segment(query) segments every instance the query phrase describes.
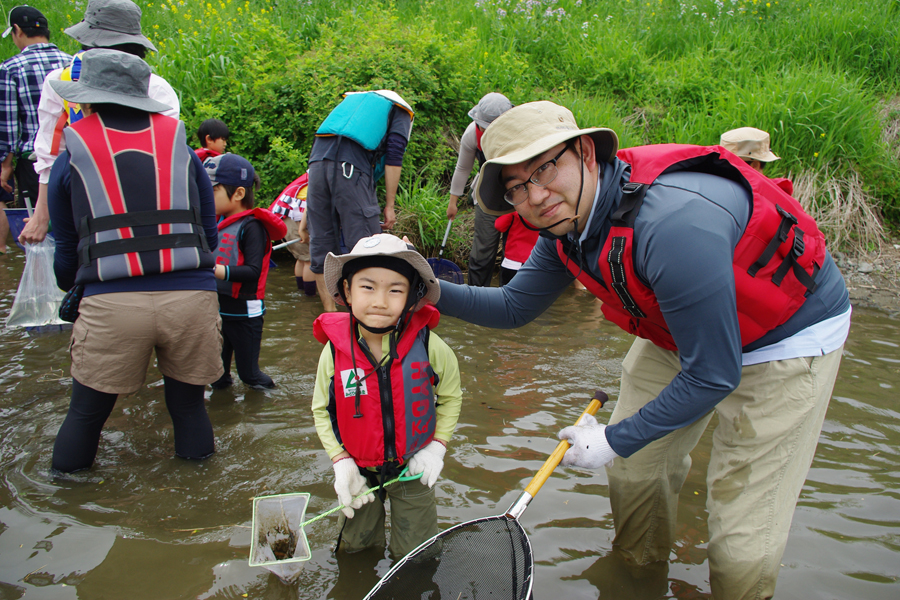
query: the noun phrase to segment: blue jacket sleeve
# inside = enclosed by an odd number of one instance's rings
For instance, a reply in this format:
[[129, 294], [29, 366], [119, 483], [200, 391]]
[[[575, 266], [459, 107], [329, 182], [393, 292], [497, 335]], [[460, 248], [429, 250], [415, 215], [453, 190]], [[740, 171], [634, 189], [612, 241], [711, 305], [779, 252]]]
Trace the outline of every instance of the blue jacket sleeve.
[[63, 290], [67, 291], [73, 287], [78, 266], [77, 253], [78, 236], [74, 221], [71, 202], [69, 152], [63, 151], [54, 163], [48, 183], [48, 208], [50, 220], [53, 225], [53, 235], [55, 240], [54, 269], [58, 287]]
[[680, 188], [678, 178], [693, 177], [696, 188], [696, 174], [675, 174], [660, 179], [672, 184], [663, 191], [663, 185], [654, 186], [654, 192], [666, 194], [667, 202], [646, 202], [635, 224], [637, 247], [635, 251], [636, 271], [654, 291], [667, 325], [678, 347], [681, 371], [655, 398], [637, 413], [607, 429], [607, 440], [618, 455], [627, 457], [650, 442], [693, 422], [709, 412], [741, 382], [741, 337], [736, 307], [736, 294], [732, 262], [734, 249], [749, 215], [740, 211], [749, 207], [745, 191], [736, 184], [720, 178], [709, 178], [712, 184], [707, 196]]

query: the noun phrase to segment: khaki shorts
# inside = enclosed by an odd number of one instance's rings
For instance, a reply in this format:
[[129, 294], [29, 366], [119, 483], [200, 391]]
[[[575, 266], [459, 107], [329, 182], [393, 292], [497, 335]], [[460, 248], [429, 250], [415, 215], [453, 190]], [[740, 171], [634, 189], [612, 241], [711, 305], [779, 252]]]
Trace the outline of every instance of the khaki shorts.
[[218, 379], [223, 373], [221, 354], [222, 340], [217, 293], [211, 291], [187, 290], [175, 291], [110, 293], [84, 297], [79, 308], [79, 316], [74, 325], [70, 348], [72, 376], [84, 385], [105, 393], [129, 394], [137, 391], [144, 383], [152, 352], [156, 350], [158, 368], [164, 375], [188, 384], [205, 385]]
[[[297, 260], [303, 262], [310, 262], [310, 255], [309, 244], [298, 242], [286, 247]], [[288, 229], [284, 239], [288, 242], [299, 238], [298, 231], [298, 223], [287, 216], [282, 219]]]

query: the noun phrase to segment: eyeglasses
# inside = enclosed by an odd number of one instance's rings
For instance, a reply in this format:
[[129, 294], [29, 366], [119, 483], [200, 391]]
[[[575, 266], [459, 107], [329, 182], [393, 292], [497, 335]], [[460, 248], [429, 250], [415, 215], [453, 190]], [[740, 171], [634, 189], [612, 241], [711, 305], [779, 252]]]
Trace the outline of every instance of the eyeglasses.
[[565, 152], [570, 149], [571, 144], [567, 143], [563, 149], [551, 160], [543, 164], [533, 171], [527, 182], [512, 187], [505, 191], [503, 199], [512, 206], [516, 206], [526, 201], [529, 196], [527, 185], [529, 183], [543, 187], [549, 185], [558, 176], [558, 169], [556, 165], [558, 161]]

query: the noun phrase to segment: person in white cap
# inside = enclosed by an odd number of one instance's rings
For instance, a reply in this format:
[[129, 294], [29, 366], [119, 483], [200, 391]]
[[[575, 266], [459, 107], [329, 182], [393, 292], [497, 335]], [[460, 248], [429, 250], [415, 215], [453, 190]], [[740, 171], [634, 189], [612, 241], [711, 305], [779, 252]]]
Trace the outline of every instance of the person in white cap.
[[[49, 73], [70, 61], [71, 57], [50, 43], [51, 32], [47, 18], [36, 8], [24, 5], [13, 8], [8, 15], [8, 27], [1, 36], [9, 36], [20, 53], [0, 63], [0, 164], [0, 185], [6, 192], [13, 193], [13, 187], [10, 182], [14, 175], [19, 197], [18, 206], [32, 205], [38, 200], [38, 177], [32, 155], [38, 130], [38, 108], [43, 83]], [[9, 227], [5, 213], [0, 210], [0, 253], [5, 253]], [[6, 206], [0, 202], [0, 209]]]
[[[498, 93], [488, 93], [467, 113], [472, 120], [461, 137], [458, 160], [451, 181], [447, 216], [451, 221], [456, 217], [458, 210], [458, 199], [464, 192], [466, 184], [477, 159], [479, 167], [485, 162], [481, 141], [483, 133], [494, 120], [513, 106], [505, 95]], [[497, 255], [501, 233], [494, 228], [495, 216], [481, 210], [476, 202], [474, 228], [474, 236], [468, 262], [468, 285], [490, 286]], [[477, 181], [477, 176], [472, 185], [473, 190]]]
[[[385, 544], [385, 496], [391, 498], [391, 552], [398, 559], [438, 533], [437, 512], [433, 487], [443, 467], [446, 448], [456, 426], [462, 402], [458, 362], [452, 350], [432, 331], [441, 317], [433, 305], [440, 297], [440, 285], [426, 260], [407, 243], [388, 233], [362, 238], [348, 255], [330, 253], [325, 260], [324, 275], [327, 292], [340, 304], [350, 307], [350, 312], [323, 313], [314, 322], [314, 335], [326, 346], [320, 356], [312, 405], [317, 432], [335, 470], [335, 491], [344, 505], [339, 542], [347, 552]], [[408, 464], [408, 475], [421, 475], [420, 479], [395, 483], [379, 492], [354, 501], [354, 497], [397, 476]]]
[[[66, 29], [65, 33], [82, 44], [83, 51], [78, 53], [68, 66], [50, 72], [43, 85], [40, 104], [38, 108], [39, 126], [35, 140], [35, 168], [40, 183], [33, 217], [28, 220], [19, 238], [20, 243], [34, 243], [43, 240], [49, 228], [49, 217], [47, 211], [47, 184], [54, 161], [65, 148], [65, 140], [62, 131], [66, 125], [75, 122], [83, 116], [77, 103], [69, 103], [57, 94], [51, 85], [52, 81], [76, 81], [84, 51], [95, 48], [110, 48], [131, 54], [143, 59], [147, 51], [157, 52], [156, 46], [141, 32], [141, 10], [132, 0], [89, 0], [82, 21]], [[154, 73], [150, 73], [149, 97], [166, 105], [164, 115], [178, 119], [180, 110], [178, 95], [167, 81]]]
[[602, 128], [580, 129], [570, 111], [550, 102], [534, 102], [513, 108], [493, 122], [482, 140], [486, 158], [475, 194], [485, 210], [501, 214], [513, 210], [543, 231], [528, 260], [509, 284], [495, 291], [441, 282], [441, 313], [486, 326], [503, 328], [524, 325], [545, 311], [577, 277], [602, 303], [603, 316], [637, 337], [624, 360], [618, 401], [607, 426], [590, 417], [585, 424], [561, 430], [560, 437], [572, 443], [561, 464], [593, 469], [607, 466], [610, 499], [616, 531], [611, 558], [639, 568], [642, 577], [664, 573], [676, 533], [678, 496], [691, 468], [691, 453], [715, 413], [719, 417], [707, 466], [710, 582], [713, 596], [720, 600], [772, 597], [793, 512], [814, 454], [849, 329], [851, 311], [847, 289], [815, 223], [792, 197], [723, 148], [670, 144], [619, 150], [615, 132]]
[[[733, 153], [743, 160], [752, 168], [760, 173], [764, 173], [765, 166], [770, 163], [781, 159], [770, 150], [770, 135], [765, 131], [751, 127], [742, 127], [725, 132], [721, 135], [719, 144], [727, 150]], [[770, 178], [788, 194], [793, 194], [793, 182], [786, 178]]]

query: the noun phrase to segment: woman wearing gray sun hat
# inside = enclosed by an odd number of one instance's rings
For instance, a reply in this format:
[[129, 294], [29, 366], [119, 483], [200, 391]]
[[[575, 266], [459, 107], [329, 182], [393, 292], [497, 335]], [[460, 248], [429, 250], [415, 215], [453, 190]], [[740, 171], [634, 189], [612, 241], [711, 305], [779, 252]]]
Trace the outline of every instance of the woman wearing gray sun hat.
[[[486, 161], [481, 146], [481, 140], [484, 132], [494, 120], [513, 106], [505, 95], [498, 93], [488, 93], [467, 114], [472, 120], [461, 137], [458, 161], [451, 182], [447, 216], [451, 221], [456, 217], [458, 210], [457, 204], [459, 198], [464, 192], [469, 176], [476, 161], [481, 165]], [[480, 286], [490, 286], [500, 238], [500, 233], [494, 227], [495, 216], [483, 211], [481, 206], [476, 204], [475, 212], [474, 237], [468, 263], [468, 284]], [[478, 179], [477, 175], [471, 187], [474, 191]]]
[[150, 68], [141, 58], [115, 50], [97, 49], [84, 54], [78, 81], [52, 81], [52, 88], [67, 101], [80, 103], [84, 117], [65, 129], [66, 148], [55, 162], [48, 185], [48, 206], [56, 240], [54, 270], [60, 289], [84, 291], [74, 324], [71, 348], [73, 385], [69, 412], [55, 440], [52, 468], [69, 473], [92, 466], [103, 426], [119, 394], [131, 394], [142, 388], [153, 352], [163, 376], [166, 406], [174, 424], [174, 453], [181, 458], [200, 459], [214, 453], [213, 431], [204, 404], [204, 387], [222, 376], [220, 323], [212, 254], [218, 243], [213, 188], [199, 159], [187, 144], [184, 123], [162, 114], [169, 106], [148, 96]]
[[[80, 60], [80, 53], [69, 66], [49, 72], [42, 88], [39, 109], [39, 127], [34, 144], [36, 161], [35, 166], [40, 184], [37, 202], [34, 209], [34, 215], [25, 226], [19, 238], [20, 242], [37, 243], [45, 238], [49, 224], [46, 201], [47, 195], [47, 184], [54, 161], [65, 147], [65, 141], [57, 124], [64, 119], [73, 122], [81, 116], [77, 105], [67, 105], [51, 86], [52, 81], [70, 79]], [[141, 9], [132, 0], [89, 0], [82, 21], [65, 29], [66, 33], [81, 43], [84, 50], [107, 48], [119, 50], [143, 58], [147, 51], [156, 51], [155, 45], [141, 32]], [[154, 73], [150, 74], [148, 96], [168, 106], [162, 113], [178, 120], [180, 111], [178, 95], [167, 81]]]

